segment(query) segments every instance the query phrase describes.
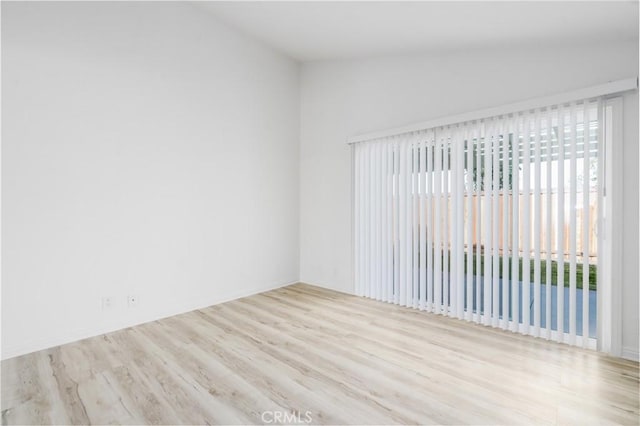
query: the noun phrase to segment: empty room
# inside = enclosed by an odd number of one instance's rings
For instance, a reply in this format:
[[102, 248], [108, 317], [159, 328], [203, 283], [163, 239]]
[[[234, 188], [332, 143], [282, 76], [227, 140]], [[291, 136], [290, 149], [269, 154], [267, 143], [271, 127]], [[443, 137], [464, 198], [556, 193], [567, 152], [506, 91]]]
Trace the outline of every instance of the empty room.
[[639, 3], [635, 1], [287, 1], [1, 1], [1, 419], [3, 425], [95, 425], [314, 424], [351, 425], [442, 424], [451, 425], [640, 424], [639, 313], [640, 308], [639, 117]]

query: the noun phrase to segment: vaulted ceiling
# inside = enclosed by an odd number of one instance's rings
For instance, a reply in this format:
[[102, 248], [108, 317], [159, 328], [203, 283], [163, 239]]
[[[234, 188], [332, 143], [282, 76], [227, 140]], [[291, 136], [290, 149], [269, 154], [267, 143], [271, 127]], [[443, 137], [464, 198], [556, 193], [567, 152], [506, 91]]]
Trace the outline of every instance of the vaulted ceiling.
[[548, 46], [576, 43], [595, 43], [638, 39], [638, 2], [600, 1], [541, 1], [535, 2], [513, 1], [490, 2], [482, 1], [365, 2], [317, 2], [313, 1], [291, 2], [224, 2], [194, 2], [198, 7], [214, 15], [220, 20], [256, 38], [299, 61], [309, 61], [426, 52], [436, 52], [493, 47]]

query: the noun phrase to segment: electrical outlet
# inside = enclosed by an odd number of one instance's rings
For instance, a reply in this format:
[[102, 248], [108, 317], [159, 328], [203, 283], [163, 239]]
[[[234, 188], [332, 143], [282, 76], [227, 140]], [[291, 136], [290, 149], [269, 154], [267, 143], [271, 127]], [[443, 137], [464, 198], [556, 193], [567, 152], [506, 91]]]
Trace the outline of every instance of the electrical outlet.
[[113, 306], [113, 299], [110, 297], [102, 297], [101, 302], [102, 309], [105, 310], [111, 309]]
[[128, 298], [128, 303], [129, 307], [136, 307], [138, 304], [139, 300], [138, 296], [134, 295], [129, 295]]

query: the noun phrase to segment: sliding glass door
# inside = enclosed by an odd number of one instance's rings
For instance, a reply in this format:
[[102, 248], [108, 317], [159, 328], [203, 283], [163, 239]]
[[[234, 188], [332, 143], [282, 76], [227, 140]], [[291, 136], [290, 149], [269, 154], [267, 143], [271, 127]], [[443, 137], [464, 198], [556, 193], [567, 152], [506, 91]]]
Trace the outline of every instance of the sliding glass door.
[[469, 122], [361, 142], [355, 144], [355, 264], [356, 292], [361, 295], [492, 326], [585, 347], [595, 347], [597, 333], [600, 250], [598, 230], [603, 208], [603, 119], [605, 109], [601, 100], [585, 101], [557, 105]]

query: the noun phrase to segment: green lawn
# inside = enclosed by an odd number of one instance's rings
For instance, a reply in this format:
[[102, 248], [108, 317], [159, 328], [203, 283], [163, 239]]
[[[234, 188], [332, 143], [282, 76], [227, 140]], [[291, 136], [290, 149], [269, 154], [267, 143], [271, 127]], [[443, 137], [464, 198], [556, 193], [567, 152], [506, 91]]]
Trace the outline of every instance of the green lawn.
[[[597, 272], [597, 265], [589, 265], [589, 290], [596, 290]], [[557, 285], [558, 279], [558, 262], [551, 260], [551, 285]], [[582, 289], [583, 277], [583, 267], [581, 263], [576, 265], [576, 285], [578, 289]], [[564, 262], [564, 286], [569, 288], [570, 266], [570, 262]], [[543, 257], [540, 262], [541, 278], [541, 283], [546, 285], [546, 270], [547, 268], [546, 261]], [[535, 262], [531, 258], [530, 265], [530, 282], [534, 282], [534, 266]], [[523, 259], [519, 257], [519, 280], [522, 281], [523, 273]], [[473, 274], [477, 275], [476, 271], [477, 267], [476, 262], [478, 255], [474, 253], [473, 258]], [[499, 277], [503, 278], [502, 270], [503, 260], [502, 255], [499, 258]], [[508, 259], [509, 267], [508, 279], [511, 280], [512, 270], [512, 260]], [[484, 274], [484, 256], [481, 260], [481, 274]], [[467, 264], [467, 255], [465, 252], [465, 273]]]

